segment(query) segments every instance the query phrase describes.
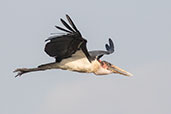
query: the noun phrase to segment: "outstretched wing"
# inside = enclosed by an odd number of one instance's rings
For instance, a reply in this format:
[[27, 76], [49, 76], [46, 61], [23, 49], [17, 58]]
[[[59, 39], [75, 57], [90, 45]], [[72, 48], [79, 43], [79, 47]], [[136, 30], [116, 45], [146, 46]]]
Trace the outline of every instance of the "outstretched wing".
[[90, 62], [91, 62], [91, 57], [88, 52], [87, 50], [86, 43], [87, 43], [86, 39], [82, 38], [81, 34], [76, 27], [71, 19], [67, 14], [66, 17], [69, 23], [68, 25], [63, 19], [60, 19], [62, 23], [66, 28], [58, 27], [60, 26], [54, 26], [58, 29], [63, 31], [67, 33], [66, 35], [55, 36], [51, 37], [44, 41], [49, 41], [45, 46], [45, 51], [49, 56], [54, 57], [55, 57], [57, 62], [59, 62], [63, 59], [71, 57], [76, 51], [81, 50], [82, 50], [85, 55]]
[[102, 56], [106, 54], [106, 55], [111, 54], [114, 52], [114, 45], [113, 41], [109, 38], [109, 44], [107, 44], [105, 45], [106, 49], [106, 51], [100, 51], [102, 50], [96, 51], [89, 51], [90, 56], [95, 59], [95, 58], [100, 59]]

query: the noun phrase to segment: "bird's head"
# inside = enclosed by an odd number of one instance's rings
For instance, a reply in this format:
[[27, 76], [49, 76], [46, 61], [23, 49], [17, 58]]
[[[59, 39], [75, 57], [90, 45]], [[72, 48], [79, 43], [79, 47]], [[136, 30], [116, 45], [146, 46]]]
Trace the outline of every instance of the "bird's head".
[[94, 73], [98, 75], [103, 75], [107, 74], [116, 73], [126, 76], [134, 76], [132, 74], [116, 66], [111, 64], [111, 63], [104, 61], [98, 60], [100, 64], [100, 68]]

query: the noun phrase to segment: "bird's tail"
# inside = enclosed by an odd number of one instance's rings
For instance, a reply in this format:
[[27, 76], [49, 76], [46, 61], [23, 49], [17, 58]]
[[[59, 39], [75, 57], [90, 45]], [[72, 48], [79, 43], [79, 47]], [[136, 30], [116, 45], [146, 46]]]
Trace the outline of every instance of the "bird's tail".
[[38, 67], [34, 68], [19, 68], [13, 71], [13, 72], [17, 72], [17, 75], [15, 77], [21, 76], [22, 75], [26, 73], [37, 71], [44, 71], [45, 70], [57, 68], [56, 65], [56, 64], [54, 61], [53, 63], [49, 63], [40, 65]]

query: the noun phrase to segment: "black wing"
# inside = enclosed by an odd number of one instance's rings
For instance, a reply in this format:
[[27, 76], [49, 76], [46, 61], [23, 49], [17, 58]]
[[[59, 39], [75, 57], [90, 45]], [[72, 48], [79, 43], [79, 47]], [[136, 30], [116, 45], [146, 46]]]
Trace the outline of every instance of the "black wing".
[[55, 57], [57, 62], [60, 62], [61, 60], [72, 56], [76, 51], [81, 49], [84, 53], [90, 62], [91, 62], [91, 57], [88, 52], [87, 50], [86, 43], [87, 41], [83, 38], [82, 38], [81, 34], [76, 27], [71, 19], [67, 14], [66, 16], [68, 21], [70, 25], [69, 25], [62, 19], [60, 19], [63, 24], [66, 28], [67, 29], [58, 26], [54, 26], [58, 29], [63, 31], [67, 33], [66, 35], [56, 36], [51, 37], [44, 41], [49, 41], [45, 46], [45, 51], [49, 56], [54, 57]]
[[109, 38], [109, 44], [107, 44], [105, 45], [106, 49], [106, 51], [100, 51], [102, 50], [98, 51], [89, 51], [90, 56], [95, 59], [95, 58], [100, 59], [104, 54], [108, 54], [106, 55], [113, 53], [114, 51], [114, 45], [113, 41]]

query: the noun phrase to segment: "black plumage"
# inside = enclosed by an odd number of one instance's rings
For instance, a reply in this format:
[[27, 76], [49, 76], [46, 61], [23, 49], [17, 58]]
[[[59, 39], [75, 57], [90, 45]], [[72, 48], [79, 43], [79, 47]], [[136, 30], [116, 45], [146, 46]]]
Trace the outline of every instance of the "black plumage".
[[86, 47], [86, 43], [87, 41], [83, 38], [82, 37], [80, 33], [76, 27], [73, 22], [68, 15], [66, 15], [67, 19], [68, 19], [69, 23], [72, 27], [70, 27], [62, 18], [61, 21], [63, 24], [67, 29], [61, 28], [63, 27], [55, 26], [55, 27], [67, 33], [66, 35], [56, 36], [48, 38], [46, 41], [50, 41], [45, 45], [45, 51], [49, 56], [54, 57], [56, 58], [56, 62], [60, 62], [61, 60], [72, 56], [76, 51], [81, 49], [84, 53], [90, 62], [91, 62], [91, 58], [88, 52]]
[[84, 54], [85, 54], [87, 58], [90, 62], [95, 59], [99, 59], [105, 54], [110, 54], [114, 52], [114, 45], [112, 40], [110, 38], [109, 40], [109, 44], [107, 44], [105, 45], [106, 49], [106, 51], [99, 50], [95, 51], [88, 51], [86, 46], [87, 40], [83, 38], [81, 34], [71, 19], [67, 14], [66, 17], [69, 23], [68, 25], [63, 19], [60, 19], [62, 23], [66, 28], [58, 27], [60, 26], [54, 26], [58, 29], [63, 31], [67, 33], [68, 34], [58, 36], [54, 36], [49, 38], [46, 40], [44, 41], [49, 41], [45, 46], [45, 52], [50, 56], [56, 58], [56, 62], [60, 62], [63, 59], [71, 57], [77, 50], [82, 50]]

